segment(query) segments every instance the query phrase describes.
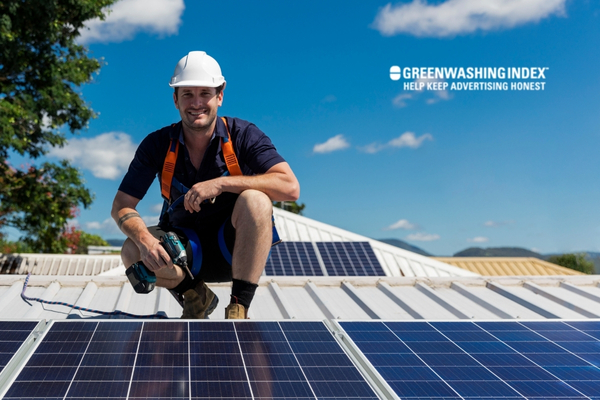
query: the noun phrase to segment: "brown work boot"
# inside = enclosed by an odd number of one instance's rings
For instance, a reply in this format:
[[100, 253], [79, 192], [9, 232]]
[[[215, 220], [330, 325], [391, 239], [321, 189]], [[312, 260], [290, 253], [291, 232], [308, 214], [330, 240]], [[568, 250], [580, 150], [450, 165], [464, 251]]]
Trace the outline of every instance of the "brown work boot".
[[248, 311], [243, 305], [236, 303], [231, 303], [226, 307], [225, 312], [225, 318], [228, 319], [248, 319], [247, 315], [247, 311]]
[[183, 312], [181, 318], [184, 319], [208, 319], [208, 315], [212, 314], [218, 303], [218, 298], [206, 284], [201, 280], [194, 289], [190, 289], [183, 293]]

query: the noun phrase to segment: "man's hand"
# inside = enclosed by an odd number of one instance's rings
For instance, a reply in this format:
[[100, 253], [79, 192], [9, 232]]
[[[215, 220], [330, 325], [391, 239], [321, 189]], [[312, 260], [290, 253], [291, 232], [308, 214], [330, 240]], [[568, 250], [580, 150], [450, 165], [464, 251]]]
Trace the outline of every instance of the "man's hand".
[[222, 193], [219, 177], [211, 180], [197, 183], [189, 189], [184, 198], [184, 208], [189, 212], [199, 212], [201, 208], [201, 204], [206, 200], [209, 200], [215, 198]]
[[164, 248], [159, 241], [152, 237], [152, 239], [148, 245], [144, 243], [140, 248], [140, 252], [141, 260], [147, 268], [152, 271], [156, 271], [162, 269], [166, 267], [171, 269], [175, 267], [174, 266], [170, 257]]

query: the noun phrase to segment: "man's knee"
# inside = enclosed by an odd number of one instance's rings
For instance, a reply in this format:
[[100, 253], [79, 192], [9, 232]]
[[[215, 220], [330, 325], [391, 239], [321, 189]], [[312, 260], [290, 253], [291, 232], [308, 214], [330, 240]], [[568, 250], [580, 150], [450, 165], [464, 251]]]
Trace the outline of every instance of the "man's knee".
[[241, 193], [236, 202], [232, 217], [232, 223], [236, 228], [236, 225], [239, 221], [248, 219], [256, 222], [263, 221], [270, 221], [272, 214], [272, 203], [269, 197], [261, 191], [249, 189]]
[[121, 256], [124, 266], [127, 268], [140, 259], [140, 255], [139, 250], [137, 246], [131, 239], [127, 238], [123, 244], [121, 252]]

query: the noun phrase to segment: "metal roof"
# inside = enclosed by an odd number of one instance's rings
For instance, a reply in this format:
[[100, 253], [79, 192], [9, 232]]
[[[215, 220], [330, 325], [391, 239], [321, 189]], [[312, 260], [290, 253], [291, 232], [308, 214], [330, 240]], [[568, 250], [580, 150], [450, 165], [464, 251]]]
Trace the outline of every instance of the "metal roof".
[[123, 267], [120, 255], [80, 255], [58, 254], [0, 254], [0, 274], [25, 274], [53, 276], [94, 276], [111, 270], [118, 267]]
[[[448, 277], [426, 278], [392, 277], [262, 277], [249, 316], [255, 320], [280, 320], [284, 319], [313, 320], [330, 319], [353, 320], [383, 319], [390, 320], [451, 320], [464, 319], [485, 320], [508, 319], [583, 319], [600, 317], [600, 275], [595, 275], [539, 277]], [[99, 310], [110, 311], [118, 310], [139, 315], [160, 313], [171, 318], [179, 318], [182, 309], [165, 289], [158, 289], [147, 295], [136, 294], [125, 276], [31, 276], [26, 295], [52, 301], [59, 301]], [[98, 314], [76, 311], [64, 306], [25, 302], [20, 296], [25, 278], [23, 275], [1, 275], [0, 280], [0, 319], [51, 319], [99, 317]], [[209, 284], [221, 300], [211, 319], [222, 319], [230, 295], [230, 283]]]
[[434, 259], [485, 276], [520, 276], [543, 275], [547, 276], [552, 275], [586, 275], [583, 273], [532, 257], [434, 257]]
[[[314, 243], [335, 241], [344, 242], [368, 242], [371, 246], [386, 275], [393, 277], [407, 276], [412, 277], [477, 276], [478, 274], [470, 271], [363, 236], [295, 214], [274, 207], [274, 214], [278, 231], [282, 240], [287, 241], [302, 241]], [[123, 265], [119, 255], [18, 254], [8, 255], [0, 255], [0, 273], [24, 274], [60, 276], [94, 276], [108, 271], [113, 268], [118, 268], [123, 274]], [[320, 265], [323, 270], [326, 266]]]

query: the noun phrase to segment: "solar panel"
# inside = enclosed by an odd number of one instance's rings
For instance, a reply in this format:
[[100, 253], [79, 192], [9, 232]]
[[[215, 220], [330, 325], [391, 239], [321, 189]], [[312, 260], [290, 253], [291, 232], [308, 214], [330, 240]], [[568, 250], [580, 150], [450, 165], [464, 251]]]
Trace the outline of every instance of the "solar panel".
[[430, 398], [441, 399], [497, 398], [506, 399], [600, 399], [600, 321], [564, 322], [547, 321], [531, 322], [502, 321], [486, 322], [374, 322], [339, 322], [341, 326], [397, 395], [404, 399]]
[[3, 371], [6, 366], [28, 337], [37, 325], [39, 321], [0, 321], [0, 372]]
[[5, 395], [5, 399], [82, 399], [86, 398], [125, 399], [268, 399], [376, 399], [377, 396], [322, 322], [194, 321], [141, 322], [105, 321], [55, 321]]
[[326, 269], [328, 276], [386, 276], [370, 245], [368, 242], [316, 242], [317, 246]]
[[319, 264], [317, 256], [314, 248], [312, 242], [283, 242], [278, 245], [273, 247], [265, 268], [265, 274], [272, 276], [323, 276], [323, 272]]

